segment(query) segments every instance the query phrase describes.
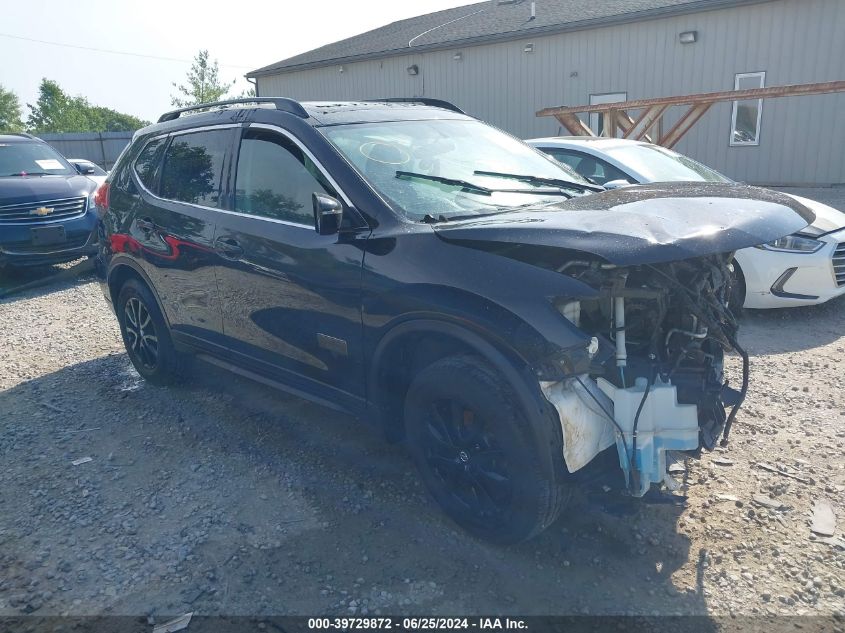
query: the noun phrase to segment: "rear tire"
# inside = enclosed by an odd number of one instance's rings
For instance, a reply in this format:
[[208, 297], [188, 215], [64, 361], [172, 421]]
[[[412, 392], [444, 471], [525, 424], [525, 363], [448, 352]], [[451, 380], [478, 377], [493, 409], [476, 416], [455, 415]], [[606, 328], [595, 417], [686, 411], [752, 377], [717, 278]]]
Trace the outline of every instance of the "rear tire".
[[413, 380], [406, 397], [405, 418], [409, 449], [426, 487], [445, 512], [457, 523], [476, 536], [501, 544], [511, 544], [531, 538], [553, 523], [569, 496], [569, 489], [560, 485], [555, 476], [555, 462], [547, 433], [538, 426], [546, 422], [542, 419], [530, 419], [522, 412], [512, 388], [493, 368], [479, 358], [464, 355], [444, 358], [421, 370]]
[[144, 379], [156, 385], [168, 385], [178, 383], [183, 377], [187, 359], [174, 348], [168, 327], [153, 294], [145, 284], [136, 279], [129, 279], [120, 289], [116, 306], [116, 310], [124, 344], [133, 366]]

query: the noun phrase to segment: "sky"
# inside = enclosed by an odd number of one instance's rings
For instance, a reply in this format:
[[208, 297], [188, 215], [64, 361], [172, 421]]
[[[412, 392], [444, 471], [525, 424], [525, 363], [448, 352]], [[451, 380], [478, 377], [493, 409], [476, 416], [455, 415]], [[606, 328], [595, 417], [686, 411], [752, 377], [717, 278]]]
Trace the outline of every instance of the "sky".
[[[54, 80], [70, 95], [85, 97], [92, 103], [152, 121], [171, 107], [170, 97], [177, 92], [172, 83], [183, 83], [195, 53], [204, 48], [219, 62], [221, 79], [237, 82], [231, 92], [237, 94], [249, 87], [243, 75], [247, 72], [309, 50], [404, 18], [466, 4], [473, 0], [290, 0], [229, 2], [184, 0], [47, 0], [40, 3], [0, 0], [0, 85], [15, 91], [22, 102], [24, 118], [30, 113], [24, 104], [36, 102], [39, 82], [44, 77]], [[134, 53], [127, 55], [79, 49], [70, 46]], [[69, 46], [59, 46], [42, 42], [53, 42]]]

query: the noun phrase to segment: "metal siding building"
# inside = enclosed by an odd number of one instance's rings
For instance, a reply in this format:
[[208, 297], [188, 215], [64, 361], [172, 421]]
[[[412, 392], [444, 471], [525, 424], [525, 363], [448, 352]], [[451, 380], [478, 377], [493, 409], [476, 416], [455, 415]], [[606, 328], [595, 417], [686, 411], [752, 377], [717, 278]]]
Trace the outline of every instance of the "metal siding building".
[[[564, 134], [554, 117], [536, 118], [535, 112], [548, 106], [589, 104], [592, 96], [624, 92], [628, 100], [733, 89], [736, 74], [765, 71], [765, 87], [845, 79], [845, 2], [841, 0], [672, 0], [651, 2], [651, 10], [630, 13], [644, 4], [639, 0], [607, 0], [606, 6], [617, 5], [617, 15], [534, 27], [553, 7], [559, 16], [574, 0], [536, 0], [536, 21], [528, 19], [531, 3], [490, 1], [406, 20], [254, 71], [260, 96], [286, 96], [302, 100], [350, 100], [387, 97], [429, 97], [450, 100], [469, 113], [523, 138]], [[741, 181], [772, 184], [845, 184], [845, 93], [763, 100], [758, 146], [730, 146], [732, 103], [717, 103], [675, 148]], [[428, 43], [441, 29], [427, 26], [453, 20], [443, 28], [470, 27], [479, 14], [503, 11], [523, 11], [526, 25], [500, 34], [488, 33], [473, 37], [471, 32], [446, 33]], [[395, 46], [416, 28], [421, 37], [411, 45]], [[680, 32], [697, 31], [696, 43], [680, 44]], [[407, 68], [416, 64], [419, 74], [410, 76]], [[532, 43], [534, 52], [524, 51]]]

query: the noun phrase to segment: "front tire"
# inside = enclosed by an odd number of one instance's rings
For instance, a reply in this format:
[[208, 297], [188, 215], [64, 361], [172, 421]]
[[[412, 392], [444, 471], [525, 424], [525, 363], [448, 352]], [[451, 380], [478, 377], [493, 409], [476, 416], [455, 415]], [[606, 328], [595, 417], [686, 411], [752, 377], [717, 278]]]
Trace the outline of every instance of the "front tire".
[[502, 544], [516, 543], [533, 537], [554, 522], [568, 497], [568, 489], [559, 485], [555, 476], [555, 463], [547, 436], [539, 426], [544, 420], [530, 420], [522, 412], [512, 388], [491, 366], [476, 357], [463, 355], [444, 358], [421, 370], [411, 383], [405, 402], [405, 420], [410, 453], [428, 490], [443, 509], [454, 521], [476, 536]]
[[156, 385], [167, 385], [177, 383], [183, 375], [184, 360], [174, 348], [168, 327], [155, 299], [148, 287], [139, 280], [130, 279], [122, 287], [119, 293], [116, 308], [124, 344], [133, 366], [144, 379]]

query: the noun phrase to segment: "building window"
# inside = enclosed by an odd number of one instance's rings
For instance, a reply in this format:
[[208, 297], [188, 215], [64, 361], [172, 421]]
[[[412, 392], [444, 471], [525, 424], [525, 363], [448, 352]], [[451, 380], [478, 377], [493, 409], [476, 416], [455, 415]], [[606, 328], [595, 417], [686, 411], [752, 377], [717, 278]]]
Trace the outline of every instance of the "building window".
[[[762, 111], [762, 99], [748, 99], [750, 100], [733, 101], [730, 146], [759, 146], [761, 117]], [[735, 90], [744, 90], [765, 87], [765, 72], [753, 72], [751, 73], [738, 73], [735, 77]]]

